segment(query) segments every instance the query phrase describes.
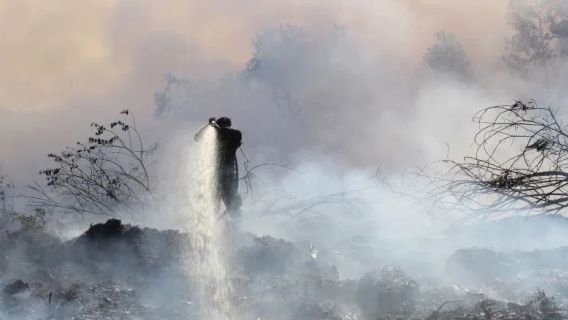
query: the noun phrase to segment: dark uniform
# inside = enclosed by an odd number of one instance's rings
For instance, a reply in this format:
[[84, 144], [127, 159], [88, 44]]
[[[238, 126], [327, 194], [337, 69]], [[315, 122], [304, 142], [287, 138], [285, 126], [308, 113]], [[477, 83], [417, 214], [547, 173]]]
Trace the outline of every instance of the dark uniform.
[[220, 196], [226, 207], [228, 212], [232, 215], [239, 214], [240, 200], [238, 193], [238, 184], [239, 180], [238, 165], [236, 155], [237, 150], [241, 144], [242, 135], [240, 131], [235, 129], [219, 127], [217, 128], [218, 150], [218, 160], [219, 184], [220, 188], [219, 190]]
[[[218, 124], [213, 117], [209, 119], [209, 124], [217, 130], [218, 150], [218, 161], [217, 165], [218, 173], [218, 193], [226, 208], [228, 213], [232, 216], [236, 218], [240, 216], [240, 208], [241, 200], [238, 194], [238, 187], [239, 177], [236, 153], [241, 144], [242, 135], [240, 131], [230, 128], [231, 123], [230, 119], [225, 117], [217, 119]], [[199, 139], [206, 126], [195, 135], [195, 140]]]

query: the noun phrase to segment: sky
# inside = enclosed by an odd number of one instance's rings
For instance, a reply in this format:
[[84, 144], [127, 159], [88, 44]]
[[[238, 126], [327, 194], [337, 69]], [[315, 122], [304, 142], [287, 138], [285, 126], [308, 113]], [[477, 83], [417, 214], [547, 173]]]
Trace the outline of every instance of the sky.
[[[149, 87], [150, 94], [160, 84], [161, 74], [172, 71], [211, 76], [240, 68], [250, 57], [252, 40], [258, 31], [283, 24], [291, 24], [315, 28], [336, 24], [354, 28], [368, 41], [371, 48], [393, 54], [400, 54], [411, 62], [420, 62], [424, 50], [431, 44], [433, 33], [443, 29], [457, 33], [470, 52], [483, 58], [493, 57], [506, 32], [504, 16], [507, 1], [447, 1], [419, 0], [397, 1], [262, 1], [219, 1], [212, 4], [208, 1], [59, 1], [16, 1], [2, 0], [0, 4], [0, 26], [4, 32], [0, 45], [2, 76], [0, 99], [3, 109], [19, 112], [43, 111], [91, 100], [125, 90], [125, 86], [143, 90]], [[145, 79], [131, 79], [140, 73], [146, 75]], [[402, 33], [406, 34], [404, 38], [397, 37]], [[483, 15], [483, 23], [478, 19]]]
[[[63, 0], [0, 0], [0, 71], [0, 170], [22, 184], [36, 178], [35, 173], [47, 164], [46, 154], [72, 144], [86, 136], [90, 122], [107, 122], [124, 108], [132, 109], [150, 139], [164, 135], [168, 127], [155, 119], [154, 93], [165, 88], [164, 74], [170, 73], [196, 84], [208, 97], [190, 122], [195, 123], [209, 113], [231, 110], [211, 106], [232, 102], [222, 98], [211, 102], [216, 96], [217, 83], [228, 76], [242, 71], [254, 52], [254, 39], [265, 30], [287, 25], [298, 26], [314, 38], [323, 37], [336, 27], [344, 28], [355, 45], [352, 51], [329, 49], [345, 61], [358, 60], [338, 69], [339, 78], [347, 74], [355, 85], [344, 92], [378, 92], [368, 96], [367, 102], [350, 97], [336, 107], [345, 123], [334, 124], [341, 130], [318, 125], [301, 133], [310, 137], [274, 138], [281, 144], [299, 145], [304, 139], [311, 143], [301, 150], [282, 148], [288, 154], [320, 146], [348, 165], [361, 166], [379, 163], [400, 163], [416, 156], [414, 148], [392, 152], [397, 145], [426, 145], [433, 142], [438, 155], [441, 136], [452, 133], [456, 124], [446, 127], [432, 122], [431, 110], [436, 110], [436, 123], [446, 114], [469, 119], [471, 112], [456, 111], [452, 105], [463, 103], [462, 96], [472, 100], [471, 105], [494, 101], [476, 90], [453, 83], [425, 81], [423, 55], [434, 40], [434, 34], [441, 30], [452, 32], [463, 44], [476, 70], [489, 70], [498, 60], [509, 31], [506, 21], [508, 0], [382, 0], [326, 1], [304, 0], [278, 1], [192, 1], [108, 0], [89, 1]], [[305, 118], [319, 118], [317, 103], [335, 89], [322, 81], [316, 88], [305, 82], [299, 103], [307, 102]], [[346, 128], [358, 122], [357, 112], [366, 118], [361, 133], [378, 139], [374, 148], [385, 145], [392, 150], [367, 154], [369, 146], [357, 144], [357, 135], [351, 135]], [[263, 152], [259, 141], [267, 135], [260, 129], [250, 129], [257, 124], [246, 120], [257, 109], [245, 109], [250, 115], [233, 114], [250, 133], [251, 148], [256, 152]], [[335, 62], [329, 60], [320, 78], [335, 74]], [[394, 124], [403, 119], [412, 119], [402, 128]], [[412, 91], [412, 101], [401, 101]], [[278, 119], [278, 115], [266, 111], [268, 116]], [[376, 120], [381, 130], [369, 124]], [[422, 129], [436, 134], [422, 135]], [[403, 104], [414, 105], [406, 110]], [[400, 135], [400, 139], [389, 138]]]

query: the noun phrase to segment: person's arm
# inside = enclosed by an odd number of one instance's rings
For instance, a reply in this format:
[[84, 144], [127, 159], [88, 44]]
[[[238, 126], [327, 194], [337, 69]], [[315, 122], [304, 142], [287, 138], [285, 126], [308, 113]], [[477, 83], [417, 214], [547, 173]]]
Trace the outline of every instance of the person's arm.
[[238, 130], [234, 130], [236, 131], [235, 136], [235, 141], [237, 148], [241, 146], [242, 144], [242, 133]]
[[202, 136], [205, 129], [209, 126], [211, 126], [218, 127], [216, 123], [215, 124], [215, 119], [214, 117], [210, 117], [207, 125], [201, 128], [194, 136], [194, 141], [196, 141], [200, 140]]

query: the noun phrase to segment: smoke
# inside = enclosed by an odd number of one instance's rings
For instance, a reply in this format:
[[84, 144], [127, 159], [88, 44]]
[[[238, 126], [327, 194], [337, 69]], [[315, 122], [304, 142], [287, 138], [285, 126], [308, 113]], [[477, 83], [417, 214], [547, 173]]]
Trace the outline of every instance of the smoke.
[[[34, 171], [22, 168], [21, 159], [33, 159], [24, 167], [42, 168], [37, 162], [46, 152], [74, 143], [91, 121], [107, 118], [113, 111], [128, 107], [136, 113], [140, 123], [152, 130], [147, 139], [163, 137], [163, 128], [153, 128], [153, 93], [163, 86], [162, 75], [171, 71], [176, 77], [191, 80], [197, 87], [208, 87], [202, 80], [216, 83], [229, 73], [239, 73], [255, 51], [253, 39], [268, 30], [284, 25], [298, 25], [308, 39], [308, 48], [293, 54], [292, 48], [279, 48], [270, 43], [258, 44], [266, 50], [281, 50], [289, 59], [275, 73], [267, 77], [281, 77], [280, 82], [296, 82], [306, 90], [303, 94], [319, 109], [302, 115], [313, 131], [329, 128], [321, 132], [336, 144], [319, 146], [319, 149], [336, 148], [340, 154], [355, 153], [349, 160], [361, 164], [361, 146], [344, 144], [345, 127], [356, 127], [385, 144], [391, 129], [392, 122], [413, 117], [412, 103], [406, 99], [418, 85], [423, 55], [432, 42], [436, 32], [443, 29], [456, 34], [473, 61], [486, 68], [499, 54], [507, 30], [504, 17], [507, 1], [480, 1], [461, 4], [451, 1], [334, 1], [306, 3], [302, 1], [270, 2], [242, 1], [237, 4], [225, 1], [214, 5], [198, 1], [171, 1], [166, 4], [153, 1], [125, 1], [115, 4], [111, 1], [102, 1], [95, 4], [69, 4], [65, 1], [55, 1], [48, 4], [30, 0], [2, 5], [1, 28], [13, 31], [0, 42], [0, 67], [6, 72], [0, 83], [0, 104], [4, 133], [0, 139], [0, 148], [11, 150], [2, 156], [5, 169], [23, 186], [34, 178]], [[228, 107], [235, 103], [266, 110], [255, 123], [240, 121], [238, 126], [250, 130], [247, 145], [253, 145], [254, 139], [262, 139], [265, 132], [257, 136], [254, 127], [270, 128], [282, 115], [271, 112], [272, 96], [270, 92], [252, 101], [235, 92], [231, 97], [224, 93], [217, 103], [226, 105], [228, 114], [237, 117], [238, 107]], [[63, 118], [74, 124], [61, 131], [53, 129], [52, 124]], [[346, 30], [347, 36], [334, 42], [332, 30], [334, 25]], [[208, 113], [219, 111], [219, 107], [210, 105], [206, 98], [198, 107]], [[298, 70], [302, 63], [321, 65], [325, 72], [310, 69]], [[387, 146], [415, 143], [413, 134]], [[36, 137], [41, 137], [42, 145], [32, 149], [26, 147]], [[378, 159], [395, 163], [410, 156], [396, 153], [396, 159]], [[345, 126], [334, 125], [333, 120], [345, 118]], [[281, 138], [277, 145], [297, 143]], [[486, 23], [480, 25], [477, 18], [484, 15]], [[196, 120], [201, 114], [194, 114], [191, 120]], [[201, 95], [216, 96], [212, 91]]]
[[[187, 222], [180, 214], [187, 188], [185, 160], [194, 144], [192, 135], [211, 116], [230, 116], [236, 129], [243, 131], [243, 154], [239, 154], [242, 171], [247, 160], [249, 168], [259, 164], [276, 163], [287, 167], [269, 166], [257, 168], [249, 191], [242, 182], [239, 190], [245, 194], [243, 229], [257, 235], [268, 234], [294, 241], [309, 241], [314, 247], [340, 251], [338, 265], [340, 276], [352, 278], [385, 264], [397, 264], [414, 274], [443, 275], [445, 258], [460, 247], [476, 245], [500, 249], [549, 248], [566, 241], [558, 229], [550, 236], [499, 231], [481, 240], [478, 232], [446, 233], [453, 219], [437, 219], [385, 189], [379, 178], [398, 179], [400, 173], [414, 166], [423, 166], [446, 157], [459, 158], [468, 153], [474, 128], [470, 118], [479, 108], [534, 97], [540, 104], [561, 107], [567, 101], [562, 86], [511, 76], [501, 63], [506, 37], [512, 33], [507, 24], [509, 0], [459, 1], [406, 0], [354, 1], [218, 1], [214, 3], [202, 1], [102, 1], [90, 4], [53, 1], [48, 5], [32, 0], [0, 5], [0, 28], [13, 31], [0, 40], [0, 68], [5, 71], [0, 80], [0, 143], [2, 172], [10, 175], [21, 187], [37, 178], [35, 173], [47, 165], [45, 155], [86, 137], [90, 121], [103, 122], [125, 107], [134, 111], [145, 142], [160, 142], [158, 163], [154, 172], [159, 202], [155, 214], [136, 222], [162, 228], [177, 228]], [[466, 79], [432, 71], [423, 58], [436, 39], [434, 34], [443, 30], [453, 35], [467, 56], [471, 73]], [[510, 239], [505, 243], [501, 240], [505, 233]]]
[[[145, 140], [160, 142], [162, 151], [157, 174], [158, 189], [168, 190], [176, 174], [178, 151], [193, 140], [186, 135], [210, 116], [228, 115], [244, 134], [243, 149], [251, 165], [272, 162], [288, 165], [292, 168], [309, 168], [307, 176], [323, 177], [317, 171], [330, 165], [339, 176], [371, 176], [379, 166], [382, 173], [392, 176], [413, 166], [423, 166], [447, 156], [462, 156], [467, 153], [474, 128], [471, 122], [471, 114], [481, 107], [529, 97], [545, 104], [561, 105], [564, 99], [559, 90], [545, 88], [540, 84], [510, 77], [500, 63], [507, 34], [508, 1], [481, 1], [461, 3], [453, 1], [381, 1], [272, 2], [260, 3], [254, 1], [208, 3], [196, 1], [172, 1], [167, 3], [130, 1], [67, 5], [63, 0], [48, 5], [27, 1], [3, 6], [1, 22], [5, 28], [14, 30], [2, 44], [16, 43], [2, 53], [7, 72], [1, 86], [2, 127], [5, 131], [0, 140], [3, 168], [21, 187], [37, 177], [33, 174], [48, 164], [43, 155], [73, 144], [87, 133], [89, 122], [112, 118], [112, 113], [126, 107], [134, 111]], [[468, 80], [441, 76], [428, 68], [423, 57], [441, 29], [450, 33], [460, 42], [469, 61], [472, 75]], [[283, 180], [302, 179], [284, 169], [264, 168], [259, 173], [278, 187]], [[301, 187], [290, 190], [302, 199]], [[165, 222], [154, 220], [147, 223], [166, 226]], [[10, 28], [17, 21], [26, 28]], [[328, 183], [341, 191], [344, 185]], [[391, 211], [387, 206], [378, 211]]]

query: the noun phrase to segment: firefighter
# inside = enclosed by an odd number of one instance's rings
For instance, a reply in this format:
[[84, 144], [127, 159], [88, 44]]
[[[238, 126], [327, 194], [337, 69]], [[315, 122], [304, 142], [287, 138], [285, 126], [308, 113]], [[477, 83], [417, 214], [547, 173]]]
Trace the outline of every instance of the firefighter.
[[[241, 144], [242, 135], [240, 131], [232, 128], [232, 122], [230, 118], [226, 117], [215, 118], [211, 117], [208, 124], [217, 130], [217, 162], [219, 188], [218, 193], [226, 208], [226, 211], [234, 218], [239, 219], [241, 214], [240, 211], [241, 199], [238, 193], [238, 183], [239, 177], [236, 153]], [[198, 140], [203, 130], [202, 128], [196, 135], [196, 140]]]

